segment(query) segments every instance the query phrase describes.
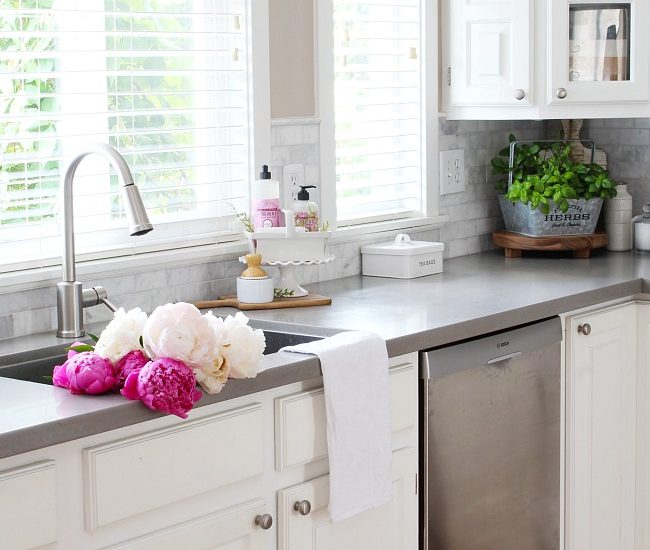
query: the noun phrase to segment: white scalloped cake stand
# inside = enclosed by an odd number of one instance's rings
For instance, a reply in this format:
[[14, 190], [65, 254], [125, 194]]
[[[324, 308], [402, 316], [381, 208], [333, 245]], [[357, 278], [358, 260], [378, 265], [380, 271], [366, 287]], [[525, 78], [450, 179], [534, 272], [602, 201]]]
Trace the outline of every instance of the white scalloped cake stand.
[[[308, 291], [301, 287], [297, 282], [295, 275], [295, 266], [320, 265], [331, 263], [335, 259], [334, 255], [329, 254], [321, 260], [276, 261], [269, 262], [263, 261], [261, 265], [266, 266], [279, 267], [279, 277], [275, 285], [276, 289], [280, 289], [287, 292], [290, 295], [285, 297], [302, 297], [308, 295]], [[240, 262], [246, 263], [245, 258], [239, 257]]]

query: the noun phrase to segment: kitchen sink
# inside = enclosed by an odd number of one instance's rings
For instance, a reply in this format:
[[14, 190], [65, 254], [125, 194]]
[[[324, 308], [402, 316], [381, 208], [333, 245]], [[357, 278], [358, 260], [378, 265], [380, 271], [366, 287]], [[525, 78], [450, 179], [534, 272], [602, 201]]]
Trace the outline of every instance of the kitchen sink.
[[[51, 377], [54, 365], [64, 363], [66, 355], [63, 351], [66, 345], [62, 343], [55, 351], [51, 350], [46, 356], [34, 358], [33, 357], [40, 354], [36, 352], [20, 354], [26, 359], [18, 359], [6, 365], [0, 356], [0, 377], [8, 378], [50, 385], [52, 384]], [[322, 337], [308, 335], [264, 330], [266, 344], [265, 355], [276, 353], [283, 347], [317, 340]]]

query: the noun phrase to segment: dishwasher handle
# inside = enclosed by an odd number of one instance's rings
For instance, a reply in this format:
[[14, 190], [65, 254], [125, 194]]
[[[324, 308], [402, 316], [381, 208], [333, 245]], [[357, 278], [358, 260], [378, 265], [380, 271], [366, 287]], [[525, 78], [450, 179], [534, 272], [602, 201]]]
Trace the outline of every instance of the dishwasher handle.
[[562, 338], [562, 329], [560, 317], [555, 317], [545, 320], [467, 341], [420, 352], [420, 376], [425, 379], [436, 379], [455, 372], [499, 363], [509, 359], [515, 358], [523, 354], [537, 351], [558, 343]]
[[487, 362], [488, 365], [492, 365], [500, 363], [519, 356], [524, 352], [521, 351], [517, 351], [512, 353], [497, 357], [490, 359]]

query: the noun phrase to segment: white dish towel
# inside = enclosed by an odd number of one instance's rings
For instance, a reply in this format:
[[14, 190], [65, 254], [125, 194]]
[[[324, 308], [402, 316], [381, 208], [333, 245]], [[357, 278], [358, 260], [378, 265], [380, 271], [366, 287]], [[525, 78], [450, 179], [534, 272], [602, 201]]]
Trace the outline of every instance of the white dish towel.
[[317, 355], [320, 360], [323, 376], [327, 426], [327, 437], [330, 474], [330, 492], [329, 511], [332, 522], [340, 521], [364, 511], [387, 503], [392, 498], [390, 407], [388, 372], [388, 359], [385, 341], [379, 336], [373, 333], [354, 331], [340, 333], [325, 339], [283, 348], [283, 351]]

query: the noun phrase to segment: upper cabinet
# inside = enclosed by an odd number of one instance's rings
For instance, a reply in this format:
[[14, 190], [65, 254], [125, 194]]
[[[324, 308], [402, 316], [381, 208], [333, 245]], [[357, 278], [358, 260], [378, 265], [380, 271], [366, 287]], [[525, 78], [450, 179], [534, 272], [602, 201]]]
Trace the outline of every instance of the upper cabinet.
[[471, 106], [530, 106], [532, 102], [532, 61], [533, 35], [530, 2], [519, 0], [469, 0], [460, 2], [456, 0], [448, 3], [449, 12], [448, 43], [444, 49], [448, 54], [447, 77], [449, 105], [454, 107]]
[[542, 2], [527, 0], [443, 0], [441, 23], [442, 57], [442, 109], [450, 119], [535, 119], [637, 117], [650, 116], [650, 99], [648, 81], [650, 62], [648, 32], [650, 21], [650, 8], [647, 0], [604, 2], [600, 0], [549, 0]]

